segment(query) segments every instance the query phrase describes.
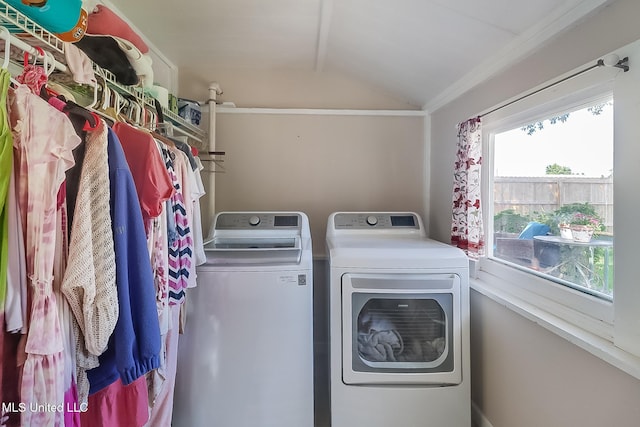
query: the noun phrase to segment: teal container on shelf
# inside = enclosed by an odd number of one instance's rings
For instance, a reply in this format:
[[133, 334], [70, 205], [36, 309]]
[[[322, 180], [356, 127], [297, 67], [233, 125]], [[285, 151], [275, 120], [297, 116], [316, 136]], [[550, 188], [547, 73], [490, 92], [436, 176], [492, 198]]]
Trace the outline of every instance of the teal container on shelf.
[[63, 41], [74, 42], [79, 40], [84, 36], [87, 26], [87, 12], [83, 9], [81, 0], [46, 0], [45, 2], [36, 4], [26, 4], [19, 0], [4, 0], [10, 5], [17, 10], [22, 13], [49, 32], [54, 34]]

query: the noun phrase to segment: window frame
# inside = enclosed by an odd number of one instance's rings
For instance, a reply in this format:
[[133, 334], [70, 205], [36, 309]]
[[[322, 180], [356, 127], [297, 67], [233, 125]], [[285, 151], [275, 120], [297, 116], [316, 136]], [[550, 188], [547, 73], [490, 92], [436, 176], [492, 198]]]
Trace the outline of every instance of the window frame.
[[[548, 95], [529, 100], [528, 104], [532, 104], [539, 100], [541, 105], [532, 105], [513, 106], [499, 119], [483, 120], [483, 198], [484, 202], [483, 219], [485, 224], [487, 256], [480, 261], [481, 274], [492, 275], [488, 279], [500, 286], [502, 291], [510, 292], [544, 310], [555, 314], [562, 318], [582, 326], [590, 332], [608, 340], [613, 340], [614, 304], [554, 281], [524, 267], [493, 257], [493, 173], [494, 138], [496, 134], [568, 111], [583, 107], [613, 96], [613, 81], [606, 78], [604, 82], [598, 83], [599, 78], [592, 78], [564, 85], [563, 89]], [[555, 95], [556, 99], [546, 99]]]
[[[520, 95], [504, 102], [507, 106], [483, 118], [483, 159], [482, 186], [487, 255], [477, 260], [470, 260], [471, 288], [578, 346], [640, 380], [640, 332], [637, 327], [640, 322], [640, 289], [637, 285], [637, 260], [628, 248], [634, 248], [639, 236], [634, 232], [617, 233], [614, 244], [616, 249], [614, 299], [609, 301], [581, 292], [535, 274], [507, 261], [492, 258], [493, 236], [493, 185], [490, 179], [493, 173], [491, 134], [514, 128], [513, 123], [531, 122], [541, 117], [582, 105], [613, 90], [614, 106], [614, 194], [638, 194], [634, 184], [640, 175], [634, 161], [640, 152], [635, 142], [640, 138], [640, 128], [634, 125], [640, 115], [640, 69], [623, 73], [620, 69], [613, 67], [598, 67], [547, 90], [540, 90], [549, 83], [544, 83], [528, 92], [536, 94], [515, 102], [509, 102], [519, 99]], [[616, 229], [632, 223], [634, 217], [628, 212], [640, 211], [640, 197], [616, 197], [614, 201], [614, 221]], [[640, 40], [613, 52], [622, 57], [640, 56]], [[581, 67], [558, 77], [557, 82], [585, 67]]]

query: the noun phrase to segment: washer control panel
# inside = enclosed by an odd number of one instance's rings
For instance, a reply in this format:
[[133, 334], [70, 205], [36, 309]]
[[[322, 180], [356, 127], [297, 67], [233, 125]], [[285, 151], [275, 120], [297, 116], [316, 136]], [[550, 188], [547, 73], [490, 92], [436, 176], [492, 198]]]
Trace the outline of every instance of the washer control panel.
[[220, 230], [227, 229], [241, 230], [245, 229], [267, 229], [300, 228], [302, 223], [300, 215], [295, 213], [289, 214], [280, 214], [255, 212], [253, 213], [224, 213], [219, 215], [216, 221], [215, 228]]
[[404, 214], [402, 213], [395, 214], [383, 213], [340, 213], [335, 216], [334, 221], [334, 225], [335, 229], [396, 229], [400, 228], [405, 229], [420, 229], [419, 222], [415, 214], [409, 213]]

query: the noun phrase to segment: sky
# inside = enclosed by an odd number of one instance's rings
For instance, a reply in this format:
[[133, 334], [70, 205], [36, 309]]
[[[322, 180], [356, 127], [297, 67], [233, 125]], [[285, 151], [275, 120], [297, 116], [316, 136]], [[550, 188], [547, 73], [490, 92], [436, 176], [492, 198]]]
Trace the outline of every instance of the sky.
[[589, 177], [609, 176], [613, 168], [613, 105], [608, 105], [600, 115], [594, 115], [585, 109], [571, 112], [567, 121], [551, 124], [548, 120], [544, 122], [544, 128], [529, 135], [519, 128], [495, 135], [495, 176], [545, 176], [546, 166], [556, 163], [570, 168], [572, 173]]

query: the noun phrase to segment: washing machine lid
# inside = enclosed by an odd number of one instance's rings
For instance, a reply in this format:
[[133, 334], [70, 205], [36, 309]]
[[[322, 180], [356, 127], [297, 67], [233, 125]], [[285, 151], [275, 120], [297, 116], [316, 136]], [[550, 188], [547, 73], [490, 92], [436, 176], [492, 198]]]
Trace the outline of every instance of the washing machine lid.
[[240, 238], [214, 238], [206, 243], [204, 247], [208, 263], [220, 265], [263, 264], [299, 264], [302, 252], [300, 237], [286, 238], [268, 237], [262, 238], [258, 237], [252, 238], [253, 237]]
[[204, 245], [208, 263], [216, 265], [242, 265], [299, 264], [306, 245], [305, 242], [310, 239], [308, 228], [308, 220], [304, 214], [297, 212], [221, 212], [216, 217], [212, 226], [209, 236]]

